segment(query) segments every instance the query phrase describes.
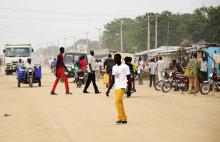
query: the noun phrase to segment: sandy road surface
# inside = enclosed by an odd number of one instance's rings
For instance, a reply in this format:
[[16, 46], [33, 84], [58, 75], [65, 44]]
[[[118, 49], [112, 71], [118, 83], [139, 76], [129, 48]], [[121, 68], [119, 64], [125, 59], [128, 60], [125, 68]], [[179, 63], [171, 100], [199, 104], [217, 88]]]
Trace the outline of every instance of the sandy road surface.
[[[128, 121], [128, 125], [115, 125], [116, 113], [114, 102], [113, 89], [109, 99], [104, 95], [105, 89], [101, 82], [98, 82], [99, 87], [103, 94], [99, 95], [92, 94], [93, 88], [89, 87], [90, 94], [86, 95], [82, 93], [82, 89], [77, 89], [73, 83], [70, 83], [71, 91], [74, 95], [70, 96], [64, 95], [65, 90], [63, 84], [59, 84], [57, 90], [58, 96], [50, 96], [49, 93], [55, 78], [50, 74], [48, 70], [44, 69], [44, 76], [42, 82], [42, 87], [38, 87], [30, 88], [23, 84], [21, 88], [17, 88], [15, 76], [10, 76], [0, 75], [0, 142], [120, 142], [208, 142], [220, 142], [220, 94], [216, 93], [213, 95], [204, 96], [200, 95], [195, 96], [186, 94], [182, 94], [174, 92], [166, 94], [147, 87], [147, 81], [144, 86], [138, 86], [136, 94], [129, 99], [125, 98], [125, 105]], [[4, 117], [4, 114], [11, 114], [7, 117]]]

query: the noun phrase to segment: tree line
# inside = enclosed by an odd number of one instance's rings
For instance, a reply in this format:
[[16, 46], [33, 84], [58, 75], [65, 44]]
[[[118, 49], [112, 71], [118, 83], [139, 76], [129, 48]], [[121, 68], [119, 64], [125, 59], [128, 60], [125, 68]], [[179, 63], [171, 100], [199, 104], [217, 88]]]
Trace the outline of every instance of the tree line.
[[189, 44], [196, 43], [201, 41], [211, 43], [220, 43], [220, 6], [216, 7], [202, 7], [197, 9], [192, 13], [183, 13], [185, 14], [178, 13], [174, 13], [167, 11], [160, 13], [147, 13], [144, 15], [139, 16], [133, 19], [129, 18], [123, 18], [115, 19], [107, 23], [104, 27], [105, 29], [103, 33], [102, 42], [102, 48], [107, 48], [113, 50], [119, 50], [121, 45], [120, 40], [120, 25], [123, 20], [122, 26], [123, 32], [123, 46], [125, 51], [131, 51], [131, 52], [147, 50], [148, 20], [148, 15], [150, 18], [150, 37], [151, 35], [150, 42], [150, 49], [155, 49], [155, 28], [156, 16], [157, 18], [157, 37], [158, 41], [157, 43], [157, 47], [162, 46], [177, 46], [184, 42]]

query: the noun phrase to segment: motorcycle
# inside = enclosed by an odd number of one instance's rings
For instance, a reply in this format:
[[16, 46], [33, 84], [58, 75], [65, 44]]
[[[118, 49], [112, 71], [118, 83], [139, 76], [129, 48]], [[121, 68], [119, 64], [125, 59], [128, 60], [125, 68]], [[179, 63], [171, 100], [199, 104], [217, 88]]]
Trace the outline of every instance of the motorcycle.
[[34, 82], [35, 83], [38, 83], [39, 87], [41, 86], [41, 77], [42, 79], [41, 70], [41, 66], [39, 65], [34, 66], [33, 68], [31, 67], [27, 67], [29, 68], [22, 67], [17, 69], [17, 85], [18, 87], [22, 86], [20, 85], [21, 83], [25, 84], [29, 84], [29, 87], [33, 87]]
[[87, 77], [87, 73], [84, 71], [78, 71], [75, 76], [75, 81], [78, 88], [81, 88], [82, 85], [85, 84]]
[[217, 89], [215, 90], [220, 91], [220, 76], [217, 76], [217, 72], [215, 71], [214, 71], [209, 75], [209, 79], [208, 81], [204, 81], [201, 85], [200, 90], [201, 94], [206, 95], [211, 91], [214, 89]]
[[168, 70], [166, 68], [165, 70], [162, 74], [163, 78], [162, 80], [158, 80], [156, 83], [154, 87], [155, 87], [155, 90], [160, 91], [161, 91], [162, 87], [164, 83], [164, 82], [168, 80], [172, 74], [170, 74], [166, 71]]
[[165, 81], [162, 87], [162, 91], [165, 93], [169, 92], [172, 88], [175, 88], [175, 90], [179, 90], [179, 88], [182, 92], [183, 94], [183, 91], [188, 91], [189, 87], [189, 78], [185, 76], [177, 76], [175, 72], [172, 72], [171, 74], [171, 78], [173, 79]]

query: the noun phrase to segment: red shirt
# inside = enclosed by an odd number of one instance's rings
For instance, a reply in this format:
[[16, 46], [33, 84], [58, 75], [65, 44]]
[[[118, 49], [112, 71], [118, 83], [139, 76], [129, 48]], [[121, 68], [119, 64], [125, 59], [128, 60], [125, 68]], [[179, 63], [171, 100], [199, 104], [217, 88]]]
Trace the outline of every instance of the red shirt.
[[64, 59], [63, 54], [59, 54], [57, 57], [57, 68], [63, 68], [64, 66]]
[[87, 66], [86, 60], [84, 59], [80, 61], [80, 70], [86, 70]]

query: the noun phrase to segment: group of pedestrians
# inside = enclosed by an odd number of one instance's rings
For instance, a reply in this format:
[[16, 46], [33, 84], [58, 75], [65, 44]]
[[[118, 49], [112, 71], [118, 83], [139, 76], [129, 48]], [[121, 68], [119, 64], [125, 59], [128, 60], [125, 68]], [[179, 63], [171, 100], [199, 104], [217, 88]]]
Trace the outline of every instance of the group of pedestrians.
[[[126, 116], [124, 107], [123, 102], [123, 95], [125, 94], [125, 90], [129, 95], [130, 93], [130, 89], [128, 89], [131, 85], [131, 81], [132, 77], [131, 68], [133, 68], [130, 57], [126, 57], [125, 60], [126, 64], [122, 63], [120, 54], [116, 54], [115, 56], [114, 54], [114, 61], [111, 57], [111, 55], [109, 55], [109, 57], [104, 64], [104, 69], [105, 67], [108, 74], [109, 74], [111, 79], [106, 92], [106, 96], [109, 96], [110, 91], [115, 83], [115, 99], [116, 109], [118, 114], [118, 118], [116, 122], [118, 124], [126, 124], [127, 122], [127, 116]], [[69, 72], [66, 67], [64, 63], [64, 59], [63, 55], [65, 51], [63, 47], [62, 48], [61, 46], [59, 55], [57, 56], [56, 67], [56, 79], [54, 83], [53, 87], [51, 91], [51, 95], [57, 95], [55, 92], [56, 87], [60, 78], [62, 78], [64, 82], [66, 90], [66, 95], [70, 95], [72, 94], [69, 90], [68, 80], [64, 72], [64, 68], [65, 69]], [[90, 51], [90, 55], [88, 55], [88, 76], [83, 93], [89, 93], [87, 90], [91, 82], [92, 82], [96, 95], [97, 94], [101, 93], [98, 88], [96, 84], [95, 69], [96, 71], [95, 64], [94, 51]], [[80, 64], [84, 64], [83, 61], [80, 61]]]
[[[123, 102], [123, 98], [124, 94], [127, 94], [127, 98], [131, 96], [131, 91], [136, 91], [135, 86], [135, 76], [137, 73], [139, 80], [139, 84], [143, 83], [142, 80], [142, 76], [144, 68], [144, 64], [140, 56], [136, 64], [132, 64], [132, 57], [124, 57], [124, 63], [122, 63], [122, 58], [120, 54], [115, 54], [113, 59], [110, 53], [108, 57], [105, 61], [103, 65], [103, 70], [104, 68], [109, 76], [109, 84], [106, 85], [107, 89], [106, 96], [109, 97], [109, 93], [115, 83], [115, 100], [116, 108], [118, 115], [118, 119], [116, 123], [119, 124], [127, 124], [127, 118], [124, 107]], [[94, 56], [94, 51], [90, 51], [90, 55], [88, 55], [88, 70], [86, 64], [85, 58], [80, 58], [79, 64], [81, 69], [87, 69], [88, 72], [88, 77], [86, 81], [85, 86], [82, 93], [89, 93], [88, 89], [92, 81], [95, 94], [101, 94], [96, 83], [96, 60]], [[68, 80], [64, 72], [64, 68], [68, 72], [69, 72], [66, 67], [64, 63], [64, 59], [63, 54], [65, 51], [63, 47], [60, 48], [60, 53], [57, 57], [56, 66], [56, 75], [57, 77], [52, 88], [51, 93], [52, 95], [56, 95], [55, 90], [58, 82], [60, 78], [63, 78], [66, 90], [66, 94], [69, 95], [73, 94], [69, 90]], [[199, 62], [196, 58], [196, 54], [194, 54], [193, 58], [190, 59], [188, 65], [190, 85], [190, 93], [196, 88], [198, 81], [198, 76], [200, 69], [201, 65], [204, 70], [200, 71], [205, 72], [206, 65]], [[151, 59], [149, 65], [148, 64], [150, 82], [148, 87], [152, 87], [152, 85], [155, 85], [156, 79], [156, 73], [159, 79], [162, 79], [162, 74], [166, 67], [166, 63], [162, 59], [160, 56], [159, 59], [156, 63], [155, 59]], [[176, 72], [183, 72], [181, 65], [174, 60], [173, 59], [171, 66]]]
[[[51, 95], [58, 95], [55, 92], [56, 87], [61, 77], [63, 79], [65, 86], [66, 91], [66, 95], [72, 95], [72, 94], [69, 90], [68, 78], [66, 76], [64, 70], [66, 70], [70, 75], [70, 73], [64, 63], [64, 59], [63, 55], [65, 51], [64, 47], [61, 47], [60, 50], [60, 52], [57, 57], [56, 66], [56, 79], [54, 83], [53, 87], [51, 91]], [[96, 84], [95, 69], [95, 64], [94, 51], [90, 51], [90, 55], [88, 57], [88, 66], [89, 64], [88, 72], [88, 76], [83, 93], [90, 93], [87, 90], [91, 82], [93, 83], [94, 89], [96, 94], [102, 93], [98, 90], [98, 88]], [[85, 57], [81, 57], [79, 62], [81, 71], [86, 69], [86, 64]]]

